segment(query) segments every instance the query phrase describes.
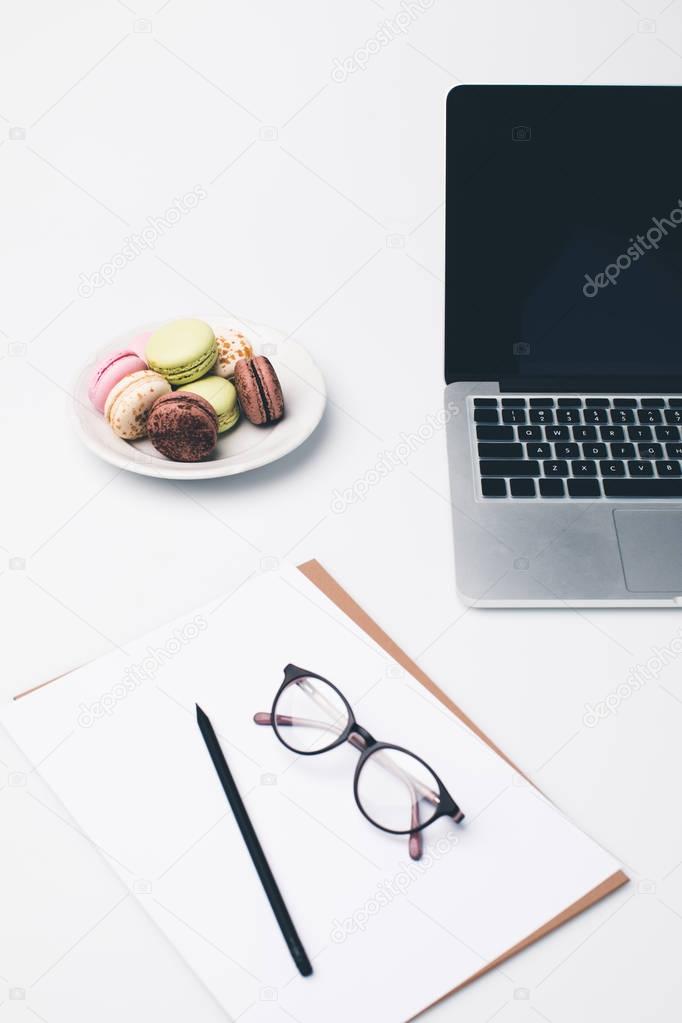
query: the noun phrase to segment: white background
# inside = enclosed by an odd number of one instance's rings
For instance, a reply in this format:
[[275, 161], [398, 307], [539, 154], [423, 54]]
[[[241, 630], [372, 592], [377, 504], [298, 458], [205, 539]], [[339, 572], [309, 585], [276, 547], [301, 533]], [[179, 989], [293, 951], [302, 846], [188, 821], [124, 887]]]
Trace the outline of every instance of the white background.
[[[675, 83], [682, 74], [681, 0], [479, 1], [475, 4], [434, 0], [387, 46], [372, 44], [381, 24], [403, 10], [394, 0], [253, 0], [243, 4], [185, 0], [4, 3], [0, 8], [0, 355], [3, 498], [0, 516], [3, 698], [81, 662], [235, 587], [276, 560], [317, 557], [557, 804], [623, 861], [634, 882], [556, 934], [432, 1011], [431, 1019], [479, 1021], [672, 1020], [682, 1008], [682, 832], [679, 812], [682, 712], [681, 660], [666, 647], [682, 633], [682, 619], [672, 611], [480, 611], [461, 607], [454, 592], [448, 482], [443, 431], [427, 425], [442, 406], [443, 142], [445, 93], [458, 82]], [[98, 462], [80, 446], [71, 422], [70, 387], [94, 349], [136, 324], [201, 311], [230, 312], [281, 328], [310, 348], [326, 376], [331, 399], [324, 421], [310, 442], [283, 462], [244, 477], [184, 485], [135, 477]], [[0, 742], [0, 1021], [217, 1020], [224, 1016], [54, 802], [8, 740]], [[91, 296], [84, 285], [147, 225], [198, 185], [207, 197]], [[410, 456], [377, 484], [370, 470], [422, 426], [427, 439], [412, 443]], [[343, 81], [332, 79], [336, 59], [358, 68]], [[490, 239], [490, 301], [500, 267]], [[610, 712], [599, 721], [585, 711], [608, 698]], [[616, 692], [635, 670], [642, 682]]]

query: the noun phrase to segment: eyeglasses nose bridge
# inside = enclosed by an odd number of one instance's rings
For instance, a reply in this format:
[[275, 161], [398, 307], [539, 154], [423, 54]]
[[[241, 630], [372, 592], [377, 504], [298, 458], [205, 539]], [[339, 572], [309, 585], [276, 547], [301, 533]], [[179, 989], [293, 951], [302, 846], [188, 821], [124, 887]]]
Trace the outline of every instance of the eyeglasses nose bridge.
[[355, 734], [361, 738], [364, 744], [364, 748], [367, 749], [377, 745], [377, 740], [366, 729], [354, 722], [350, 730], [351, 735]]

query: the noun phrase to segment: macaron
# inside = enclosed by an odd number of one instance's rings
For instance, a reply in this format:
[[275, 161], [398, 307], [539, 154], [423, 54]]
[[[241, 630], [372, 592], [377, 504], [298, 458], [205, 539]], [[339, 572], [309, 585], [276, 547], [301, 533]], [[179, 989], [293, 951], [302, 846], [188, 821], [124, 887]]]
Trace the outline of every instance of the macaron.
[[106, 356], [96, 367], [91, 377], [88, 389], [88, 397], [92, 404], [100, 413], [104, 412], [106, 400], [113, 387], [125, 377], [133, 373], [147, 369], [147, 363], [142, 359], [137, 350], [131, 347]]
[[194, 462], [207, 458], [216, 447], [218, 432], [218, 419], [212, 405], [201, 396], [190, 392], [177, 391], [163, 396], [156, 401], [149, 416], [147, 425], [149, 438], [156, 449], [166, 457], [175, 461]]
[[199, 319], [181, 319], [167, 324], [155, 331], [149, 339], [145, 349], [145, 357], [150, 368], [164, 376], [174, 387], [191, 382], [207, 374], [216, 361], [217, 349], [214, 332], [209, 325]]
[[221, 377], [229, 378], [233, 376], [236, 363], [240, 358], [250, 358], [254, 355], [253, 347], [242, 332], [235, 328], [228, 328], [224, 330], [216, 330], [217, 358], [212, 371]]
[[148, 415], [155, 401], [170, 390], [170, 385], [164, 377], [152, 370], [141, 370], [133, 373], [119, 381], [110, 391], [104, 407], [104, 414], [115, 434], [128, 441], [145, 436]]
[[210, 375], [179, 388], [177, 393], [190, 392], [203, 397], [213, 408], [218, 418], [218, 432], [222, 433], [235, 425], [239, 418], [239, 409], [236, 390], [232, 382], [215, 375]]
[[251, 423], [258, 425], [267, 425], [275, 423], [284, 416], [284, 402], [279, 379], [269, 359], [264, 356], [256, 356], [250, 359], [239, 360], [235, 367], [234, 382], [242, 410]]

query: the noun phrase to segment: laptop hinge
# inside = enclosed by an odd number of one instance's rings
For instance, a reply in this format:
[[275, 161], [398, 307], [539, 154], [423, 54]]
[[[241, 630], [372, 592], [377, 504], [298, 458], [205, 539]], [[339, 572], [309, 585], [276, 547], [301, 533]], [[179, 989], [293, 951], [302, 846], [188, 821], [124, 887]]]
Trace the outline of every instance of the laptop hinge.
[[619, 393], [664, 395], [682, 393], [682, 376], [663, 375], [633, 376], [624, 377], [607, 375], [599, 376], [592, 375], [588, 377], [582, 376], [543, 377], [535, 376], [505, 378], [499, 381], [500, 393], [582, 393], [603, 394]]

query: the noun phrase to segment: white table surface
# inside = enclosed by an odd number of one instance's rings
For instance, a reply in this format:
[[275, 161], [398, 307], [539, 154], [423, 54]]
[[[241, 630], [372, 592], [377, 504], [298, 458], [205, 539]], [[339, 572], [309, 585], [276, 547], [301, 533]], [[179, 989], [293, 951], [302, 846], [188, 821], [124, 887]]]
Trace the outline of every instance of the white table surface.
[[[318, 557], [402, 645], [567, 813], [622, 860], [634, 883], [430, 1013], [432, 1021], [657, 1021], [677, 1019], [682, 1009], [682, 833], [679, 809], [682, 714], [681, 661], [665, 649], [682, 633], [682, 619], [676, 611], [466, 611], [454, 591], [447, 469], [443, 431], [437, 428], [378, 483], [371, 472], [384, 451], [392, 454], [442, 406], [444, 95], [457, 82], [675, 83], [682, 74], [682, 4], [677, 0], [494, 0], [413, 2], [408, 24], [396, 0], [253, 0], [249, 3], [161, 0], [44, 0], [3, 6], [0, 39], [0, 357], [3, 496], [0, 518], [0, 602], [3, 699], [231, 589], [276, 559]], [[70, 423], [70, 388], [83, 361], [107, 339], [139, 323], [197, 311], [229, 311], [280, 327], [310, 348], [329, 382], [330, 406], [317, 434], [288, 460], [243, 477], [176, 486], [115, 471], [82, 448]], [[141, 912], [5, 736], [0, 747], [0, 1021], [220, 1021], [224, 1015]], [[153, 224], [150, 246], [95, 288], [91, 278], [121, 252], [128, 238]], [[176, 200], [198, 187], [206, 196], [169, 228], [158, 224]], [[611, 711], [595, 724], [585, 707], [608, 699]], [[642, 681], [628, 697], [616, 693], [634, 670]], [[498, 266], [491, 238], [491, 302]], [[386, 19], [394, 39], [376, 44]]]

